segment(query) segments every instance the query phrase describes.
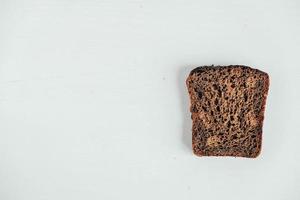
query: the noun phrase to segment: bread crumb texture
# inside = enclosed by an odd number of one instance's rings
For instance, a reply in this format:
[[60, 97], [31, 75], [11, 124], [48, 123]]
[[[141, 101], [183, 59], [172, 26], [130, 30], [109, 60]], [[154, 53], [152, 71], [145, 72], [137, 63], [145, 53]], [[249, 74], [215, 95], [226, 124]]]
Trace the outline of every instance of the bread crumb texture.
[[190, 109], [193, 122], [192, 133], [192, 145], [194, 153], [199, 156], [233, 156], [254, 158], [258, 156], [261, 150], [262, 136], [262, 130], [265, 106], [269, 85], [269, 78], [268, 74], [259, 70], [244, 66], [204, 66], [192, 70], [186, 81], [191, 103]]

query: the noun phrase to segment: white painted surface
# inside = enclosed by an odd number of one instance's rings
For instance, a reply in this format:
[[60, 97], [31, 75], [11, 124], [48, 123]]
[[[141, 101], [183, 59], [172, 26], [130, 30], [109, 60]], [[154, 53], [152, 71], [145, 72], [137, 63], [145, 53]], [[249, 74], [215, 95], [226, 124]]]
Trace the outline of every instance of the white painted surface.
[[[173, 199], [251, 200], [255, 199], [292, 200], [300, 199], [300, 131], [299, 127], [300, 71], [299, 53], [300, 49], [300, 2], [296, 0], [284, 0], [270, 1], [250, 0], [246, 1], [234, 0], [221, 1], [193, 0], [184, 1], [158, 0], [147, 1], [141, 0], [98, 0], [40, 0], [1, 0], [0, 5], [0, 200], [83, 199]], [[188, 110], [189, 103], [184, 81], [189, 71], [198, 65], [242, 64], [253, 66], [269, 73], [272, 80], [267, 104], [262, 155], [256, 159], [228, 158], [198, 158], [191, 153], [191, 122]]]

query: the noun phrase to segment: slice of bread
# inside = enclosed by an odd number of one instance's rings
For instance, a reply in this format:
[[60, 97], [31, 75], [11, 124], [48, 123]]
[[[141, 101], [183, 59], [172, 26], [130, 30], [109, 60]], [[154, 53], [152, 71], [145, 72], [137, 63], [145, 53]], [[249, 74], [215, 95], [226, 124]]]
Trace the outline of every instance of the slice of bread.
[[238, 66], [207, 66], [199, 67], [191, 71], [186, 81], [191, 103], [190, 109], [193, 121], [192, 132], [192, 144], [193, 152], [199, 156], [229, 156], [255, 158], [260, 154], [262, 141], [262, 131], [265, 107], [269, 84], [269, 78], [268, 74], [259, 70], [244, 66], [236, 65]]

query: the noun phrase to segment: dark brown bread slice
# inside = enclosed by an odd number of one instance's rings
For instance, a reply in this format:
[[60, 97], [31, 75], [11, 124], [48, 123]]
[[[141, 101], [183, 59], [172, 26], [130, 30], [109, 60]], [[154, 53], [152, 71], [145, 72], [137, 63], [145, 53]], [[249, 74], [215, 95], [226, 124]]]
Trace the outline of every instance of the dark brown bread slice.
[[191, 105], [190, 110], [192, 114], [193, 125], [192, 130], [192, 144], [193, 152], [199, 156], [227, 156], [246, 157], [253, 158], [258, 156], [261, 150], [262, 136], [262, 130], [265, 106], [269, 85], [269, 78], [268, 74], [259, 70], [244, 66], [204, 66], [192, 70], [186, 81], [187, 86], [190, 97]]

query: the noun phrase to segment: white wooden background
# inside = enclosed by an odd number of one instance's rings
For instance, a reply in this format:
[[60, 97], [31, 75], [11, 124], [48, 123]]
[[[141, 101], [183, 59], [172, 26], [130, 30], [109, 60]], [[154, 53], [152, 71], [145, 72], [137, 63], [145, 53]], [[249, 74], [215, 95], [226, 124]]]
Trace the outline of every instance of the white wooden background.
[[[149, 199], [164, 199], [181, 200], [186, 199], [241, 200], [265, 199], [276, 200], [300, 200], [300, 131], [299, 127], [300, 69], [299, 55], [300, 49], [300, 0], [228, 0], [224, 1], [210, 0], [23, 0], [0, 0], [0, 199], [5, 200], [128, 199], [132, 200]], [[218, 65], [241, 64], [253, 66], [269, 73], [272, 80], [267, 104], [262, 155], [256, 159], [230, 158], [198, 158], [191, 153], [191, 124], [185, 78], [193, 67], [212, 64]]]

